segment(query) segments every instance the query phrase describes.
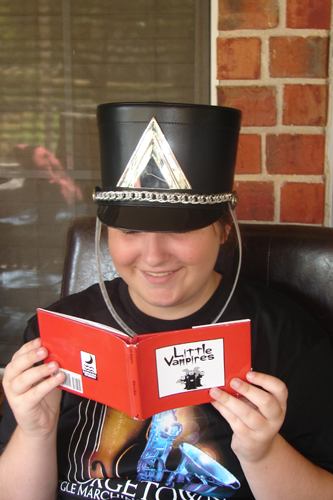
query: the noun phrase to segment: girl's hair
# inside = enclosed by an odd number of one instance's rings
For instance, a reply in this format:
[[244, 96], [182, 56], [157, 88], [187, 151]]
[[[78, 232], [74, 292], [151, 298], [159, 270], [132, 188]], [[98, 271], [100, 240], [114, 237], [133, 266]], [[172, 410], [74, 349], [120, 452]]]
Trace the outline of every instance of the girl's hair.
[[219, 223], [222, 229], [222, 233], [224, 241], [225, 243], [228, 239], [232, 239], [232, 233], [234, 233], [234, 231], [232, 231], [233, 225], [233, 220], [231, 214], [229, 210], [228, 210], [224, 212], [223, 213], [217, 222]]

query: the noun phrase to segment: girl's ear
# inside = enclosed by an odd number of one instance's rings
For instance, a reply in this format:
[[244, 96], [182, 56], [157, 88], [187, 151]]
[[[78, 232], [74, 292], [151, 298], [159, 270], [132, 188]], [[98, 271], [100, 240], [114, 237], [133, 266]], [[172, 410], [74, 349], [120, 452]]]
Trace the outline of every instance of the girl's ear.
[[215, 226], [215, 230], [219, 239], [220, 246], [221, 245], [223, 245], [228, 239], [231, 230], [232, 224], [227, 224], [220, 222], [222, 221], [218, 221], [213, 224]]
[[224, 223], [223, 225], [219, 223], [218, 222], [220, 229], [220, 243], [221, 245], [225, 243], [228, 239], [232, 227], [232, 223]]
[[226, 211], [222, 214], [216, 223], [219, 227], [218, 226], [220, 237], [220, 243], [221, 245], [226, 243], [232, 230], [233, 226], [233, 219], [232, 215], [228, 209], [227, 211]]
[[223, 235], [223, 239], [222, 244], [226, 242], [229, 237], [230, 232], [232, 227], [232, 224], [226, 224], [228, 225], [224, 226]]

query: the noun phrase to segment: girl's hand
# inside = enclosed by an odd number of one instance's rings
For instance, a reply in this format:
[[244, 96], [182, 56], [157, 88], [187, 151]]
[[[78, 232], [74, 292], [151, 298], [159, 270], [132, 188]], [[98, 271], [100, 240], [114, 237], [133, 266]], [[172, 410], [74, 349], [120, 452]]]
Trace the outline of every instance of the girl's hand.
[[56, 427], [60, 408], [61, 390], [56, 387], [65, 380], [65, 376], [62, 372], [56, 373], [60, 366], [55, 362], [34, 366], [34, 364], [44, 360], [47, 356], [48, 352], [45, 348], [41, 347], [41, 340], [38, 338], [22, 346], [14, 355], [11, 361], [7, 366], [4, 373], [3, 386], [7, 399], [16, 419], [18, 425], [24, 433], [31, 436], [39, 437], [48, 436]]
[[217, 388], [212, 388], [209, 395], [216, 400], [212, 404], [228, 422], [234, 432], [231, 446], [240, 461], [253, 462], [262, 460], [269, 452], [285, 418], [288, 393], [285, 384], [280, 380], [272, 376], [255, 372], [249, 372], [246, 377], [252, 384], [236, 379], [231, 380], [231, 387], [244, 397], [239, 399]]

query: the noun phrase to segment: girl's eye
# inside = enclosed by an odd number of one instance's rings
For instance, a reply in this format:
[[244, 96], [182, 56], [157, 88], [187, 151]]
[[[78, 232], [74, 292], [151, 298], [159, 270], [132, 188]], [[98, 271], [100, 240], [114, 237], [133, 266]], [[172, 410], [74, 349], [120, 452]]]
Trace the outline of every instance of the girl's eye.
[[137, 232], [138, 231], [128, 230], [121, 230], [122, 233], [126, 235], [136, 234]]

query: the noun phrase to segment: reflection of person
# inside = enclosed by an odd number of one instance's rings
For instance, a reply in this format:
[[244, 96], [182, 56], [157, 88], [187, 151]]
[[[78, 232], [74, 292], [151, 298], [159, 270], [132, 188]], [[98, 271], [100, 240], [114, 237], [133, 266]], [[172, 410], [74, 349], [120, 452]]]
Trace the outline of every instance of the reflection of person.
[[34, 147], [24, 144], [20, 144], [14, 147], [13, 151], [18, 162], [25, 168], [36, 168], [45, 172], [50, 183], [54, 183], [59, 185], [61, 194], [67, 203], [69, 204], [73, 202], [73, 200], [82, 201], [83, 197], [80, 188], [76, 186], [74, 181], [66, 173], [63, 167], [57, 158], [48, 150], [41, 146]]
[[[117, 411], [56, 388], [64, 379], [56, 363], [36, 364], [46, 358], [47, 350], [39, 344], [37, 318], [32, 318], [25, 333], [26, 344], [16, 353], [5, 371], [4, 386], [11, 411], [7, 406], [1, 425], [0, 498], [49, 499], [102, 498], [188, 500], [206, 496], [251, 499], [294, 499], [333, 498], [333, 401], [333, 357], [328, 338], [305, 312], [276, 293], [256, 283], [239, 282], [231, 296], [234, 278], [227, 272], [222, 276], [214, 267], [221, 244], [225, 244], [233, 223], [226, 206], [232, 204], [232, 188], [240, 114], [237, 110], [206, 106], [143, 104], [101, 105], [97, 111], [100, 131], [103, 188], [95, 193], [99, 219], [108, 226], [109, 251], [121, 277], [105, 285], [117, 316], [105, 303], [98, 285], [53, 304], [52, 309], [110, 325], [142, 333], [185, 329], [200, 324], [251, 318], [253, 371], [247, 374], [247, 382], [234, 378], [231, 385], [243, 398], [237, 399], [216, 388], [211, 390], [212, 404], [177, 409], [172, 414], [155, 417], [154, 423], [135, 421]], [[138, 188], [140, 178], [144, 178], [149, 163], [148, 174], [157, 169], [162, 179], [152, 187]], [[146, 461], [148, 443], [152, 451]]]

